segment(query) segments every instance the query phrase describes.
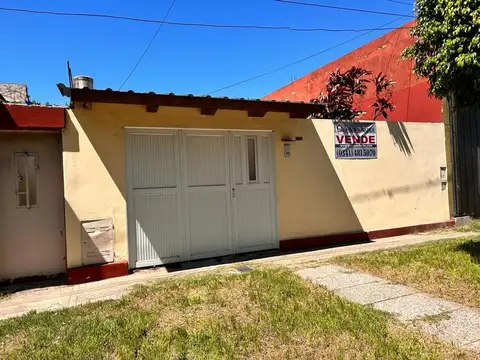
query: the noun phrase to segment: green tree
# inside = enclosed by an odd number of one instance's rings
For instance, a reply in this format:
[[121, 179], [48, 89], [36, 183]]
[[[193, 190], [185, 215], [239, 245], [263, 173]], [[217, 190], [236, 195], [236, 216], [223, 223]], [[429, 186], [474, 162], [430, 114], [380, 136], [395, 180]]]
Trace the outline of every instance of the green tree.
[[480, 0], [416, 0], [416, 11], [417, 21], [411, 33], [415, 39], [414, 45], [404, 50], [404, 57], [415, 59], [414, 71], [417, 75], [427, 78], [430, 83], [430, 94], [438, 98], [448, 98], [454, 96], [458, 106], [467, 106], [479, 104], [480, 98]]

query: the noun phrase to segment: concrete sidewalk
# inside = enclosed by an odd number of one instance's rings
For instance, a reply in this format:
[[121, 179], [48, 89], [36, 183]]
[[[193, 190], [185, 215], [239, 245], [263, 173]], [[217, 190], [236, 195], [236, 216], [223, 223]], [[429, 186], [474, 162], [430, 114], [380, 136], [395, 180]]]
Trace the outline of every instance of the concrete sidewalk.
[[315, 284], [322, 285], [351, 301], [390, 313], [395, 316], [402, 322], [419, 328], [426, 332], [434, 335], [444, 341], [452, 343], [458, 347], [480, 353], [480, 312], [469, 308], [460, 304], [438, 298], [419, 292], [412, 288], [390, 282], [381, 278], [358, 272], [344, 267], [333, 265], [324, 265], [313, 268], [308, 268], [296, 271], [302, 278], [310, 280]]
[[251, 260], [251, 255], [238, 256], [230, 259], [228, 263], [218, 262], [212, 265], [217, 260], [212, 260], [195, 263], [196, 268], [188, 269], [191, 263], [185, 264], [185, 270], [169, 272], [163, 267], [154, 269], [139, 271], [127, 276], [79, 285], [65, 285], [20, 291], [10, 295], [0, 301], [0, 320], [21, 315], [31, 311], [47, 311], [76, 306], [90, 302], [111, 299], [118, 299], [127, 292], [129, 287], [136, 284], [143, 284], [153, 280], [203, 273], [209, 271], [234, 271], [233, 266], [240, 263], [249, 265], [260, 264], [285, 266], [296, 270], [318, 261], [326, 260], [333, 257], [361, 252], [372, 251], [447, 239], [472, 236], [474, 233], [455, 233], [451, 232], [442, 234], [420, 234], [380, 239], [374, 242], [330, 248], [306, 252], [287, 254], [276, 252], [271, 253], [272, 256]]

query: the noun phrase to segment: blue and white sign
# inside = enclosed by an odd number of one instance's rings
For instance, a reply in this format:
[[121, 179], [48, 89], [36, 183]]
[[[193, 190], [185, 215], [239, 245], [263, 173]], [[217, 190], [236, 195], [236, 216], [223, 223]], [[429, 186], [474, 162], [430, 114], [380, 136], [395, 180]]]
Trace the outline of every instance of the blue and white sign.
[[377, 143], [376, 122], [335, 122], [334, 125], [335, 149], [335, 159], [377, 159]]

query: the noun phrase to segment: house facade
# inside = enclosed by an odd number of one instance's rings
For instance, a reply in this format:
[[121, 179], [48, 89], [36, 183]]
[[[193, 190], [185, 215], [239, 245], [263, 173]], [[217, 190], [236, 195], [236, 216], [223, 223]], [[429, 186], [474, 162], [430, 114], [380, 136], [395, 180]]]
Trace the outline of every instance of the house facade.
[[374, 158], [356, 159], [337, 158], [336, 144], [338, 123], [328, 120], [308, 118], [319, 109], [316, 104], [170, 95], [86, 89], [70, 90], [73, 107], [66, 111], [66, 127], [62, 134], [67, 264], [70, 282], [79, 282], [124, 274], [131, 269], [238, 253], [278, 248], [288, 250], [313, 247], [324, 244], [371, 239], [450, 225], [447, 185], [444, 176], [446, 164], [443, 124], [426, 122], [394, 124], [385, 121], [375, 124], [377, 154]]

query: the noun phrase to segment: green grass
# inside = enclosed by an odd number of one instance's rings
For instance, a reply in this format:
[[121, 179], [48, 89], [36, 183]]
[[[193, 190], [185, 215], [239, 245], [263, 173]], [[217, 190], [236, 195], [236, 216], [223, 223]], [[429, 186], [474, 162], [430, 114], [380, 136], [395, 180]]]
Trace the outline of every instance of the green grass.
[[470, 232], [476, 232], [480, 233], [480, 220], [478, 219], [471, 219], [471, 221], [466, 225], [465, 226], [452, 228], [451, 230], [457, 232], [457, 231]]
[[164, 281], [136, 288], [132, 293], [118, 301], [107, 301], [55, 312], [31, 313], [22, 317], [0, 322], [0, 358], [14, 359], [281, 359], [471, 359], [473, 355], [465, 353], [408, 329], [386, 314], [348, 302], [323, 288], [314, 286], [284, 269], [260, 269], [246, 275], [209, 275]]
[[444, 240], [423, 245], [406, 247], [393, 250], [373, 252], [341, 257], [332, 261], [361, 271], [367, 272], [399, 282], [438, 296], [457, 301], [472, 307], [480, 307], [480, 236], [467, 239]]

